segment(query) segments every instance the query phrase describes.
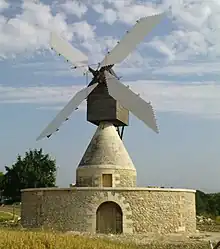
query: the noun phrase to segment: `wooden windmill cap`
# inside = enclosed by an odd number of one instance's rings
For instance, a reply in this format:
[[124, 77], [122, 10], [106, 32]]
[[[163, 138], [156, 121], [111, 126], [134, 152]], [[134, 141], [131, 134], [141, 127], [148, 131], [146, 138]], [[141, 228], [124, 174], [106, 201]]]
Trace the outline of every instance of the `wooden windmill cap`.
[[103, 165], [115, 166], [126, 169], [135, 169], [132, 161], [114, 125], [108, 122], [101, 122], [98, 127], [89, 145], [88, 146], [78, 167], [89, 166], [89, 165], [94, 166]]

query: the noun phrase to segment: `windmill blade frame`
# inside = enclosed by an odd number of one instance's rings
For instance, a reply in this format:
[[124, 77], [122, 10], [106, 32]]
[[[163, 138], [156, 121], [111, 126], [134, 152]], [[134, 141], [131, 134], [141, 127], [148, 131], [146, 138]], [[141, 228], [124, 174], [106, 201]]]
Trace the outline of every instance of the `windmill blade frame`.
[[66, 60], [71, 62], [72, 64], [73, 65], [77, 67], [80, 66], [87, 66], [88, 62], [88, 57], [83, 53], [79, 50], [73, 47], [70, 43], [58, 36], [55, 32], [51, 32], [50, 35], [50, 44], [51, 48], [55, 50], [58, 54], [58, 55], [62, 55]]
[[157, 133], [159, 133], [159, 130], [156, 121], [154, 112], [152, 106], [149, 101], [149, 103], [148, 103], [128, 88], [112, 75], [109, 72], [105, 71], [104, 73], [107, 86], [109, 94], [110, 95], [115, 99], [125, 108], [134, 114], [137, 118], [141, 120], [150, 128]]
[[76, 110], [78, 106], [82, 103], [84, 99], [86, 99], [91, 92], [97, 87], [98, 83], [96, 83], [92, 85], [85, 88], [84, 88], [75, 94], [72, 98], [65, 106], [56, 116], [48, 125], [42, 132], [36, 140], [40, 140], [45, 137], [47, 137], [49, 138], [53, 133], [57, 131], [64, 121], [68, 120], [68, 118], [72, 113], [72, 112]]
[[131, 30], [127, 32], [112, 50], [105, 56], [103, 60], [100, 64], [101, 67], [105, 66], [112, 65], [122, 62], [135, 48], [144, 38], [148, 33], [152, 31], [152, 30], [161, 20], [164, 16], [164, 13], [160, 13], [150, 16], [144, 17], [139, 19], [135, 25], [133, 26]]
[[[154, 15], [139, 19], [133, 27], [112, 50], [112, 51], [107, 54], [99, 66], [99, 68], [95, 70], [88, 65], [88, 57], [79, 50], [73, 47], [71, 44], [59, 37], [52, 31], [50, 35], [50, 45], [58, 54], [64, 56], [66, 60], [71, 62], [76, 68], [79, 66], [88, 66], [88, 70], [93, 74], [93, 78], [87, 87], [78, 92], [56, 116], [41, 133], [37, 140], [39, 140], [45, 137], [50, 137], [54, 132], [58, 131], [63, 122], [66, 121], [73, 111], [76, 110], [83, 100], [87, 98], [94, 89], [100, 84], [106, 83], [106, 88], [108, 88], [108, 94], [121, 104], [124, 108], [125, 112], [131, 112], [146, 124], [153, 130], [158, 133], [158, 130], [154, 114], [153, 109], [150, 103], [147, 103], [133, 92], [123, 85], [119, 80], [116, 74], [112, 68], [114, 64], [119, 63], [126, 58], [129, 54], [153, 28], [154, 26], [158, 24], [164, 15], [164, 13]], [[118, 118], [117, 114], [113, 117], [115, 120], [115, 124], [119, 125], [128, 125], [125, 117]], [[86, 118], [88, 122], [94, 123], [94, 120]], [[100, 96], [95, 93], [94, 96]]]

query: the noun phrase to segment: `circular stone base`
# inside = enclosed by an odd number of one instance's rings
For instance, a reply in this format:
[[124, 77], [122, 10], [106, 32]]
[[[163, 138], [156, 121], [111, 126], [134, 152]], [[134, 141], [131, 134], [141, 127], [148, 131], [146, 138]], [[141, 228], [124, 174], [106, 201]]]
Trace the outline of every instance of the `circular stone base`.
[[[108, 188], [74, 187], [72, 188], [50, 188], [28, 189], [22, 190], [22, 204], [21, 217], [22, 225], [27, 228], [36, 228], [38, 227], [51, 228], [65, 231], [96, 232], [98, 219], [97, 211], [102, 203], [109, 202], [117, 204], [121, 209], [121, 225], [123, 233], [144, 233], [148, 232], [163, 233], [170, 233], [181, 232], [192, 233], [196, 232], [195, 190], [179, 189], [151, 188]], [[119, 222], [116, 214], [116, 223]]]

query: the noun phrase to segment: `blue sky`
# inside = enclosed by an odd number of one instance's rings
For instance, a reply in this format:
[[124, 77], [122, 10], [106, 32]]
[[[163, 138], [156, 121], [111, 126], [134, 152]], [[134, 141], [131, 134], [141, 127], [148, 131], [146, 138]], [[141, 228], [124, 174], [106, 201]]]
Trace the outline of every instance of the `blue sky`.
[[61, 186], [66, 186], [75, 181], [75, 170], [96, 128], [95, 126], [86, 122], [85, 103], [72, 115], [70, 120], [51, 138], [36, 142], [36, 138], [42, 130], [77, 91], [86, 86], [87, 81], [80, 70], [70, 70], [71, 65], [49, 50], [49, 32], [52, 30], [89, 56], [89, 64], [101, 62], [107, 49], [110, 50], [123, 35], [140, 17], [166, 10], [166, 16], [162, 21], [124, 62], [114, 67], [118, 75], [122, 76], [122, 82], [138, 93], [146, 100], [151, 101], [156, 113], [160, 133], [156, 134], [130, 114], [130, 126], [125, 129], [124, 143], [137, 169], [139, 185], [146, 186], [150, 185], [195, 188], [210, 192], [219, 191], [220, 157], [220, 87], [219, 83], [220, 53], [220, 31], [218, 26], [219, 20], [220, 3], [216, 0], [203, 1], [179, 0], [141, 1], [124, 0], [56, 1], [6, 1], [0, 0], [0, 68], [1, 72], [0, 85], [0, 113], [1, 117], [0, 130], [0, 170], [4, 170], [4, 165], [11, 165], [16, 159], [17, 153], [22, 155], [30, 148], [43, 148], [46, 153], [50, 153], [57, 160], [58, 168], [57, 182]]

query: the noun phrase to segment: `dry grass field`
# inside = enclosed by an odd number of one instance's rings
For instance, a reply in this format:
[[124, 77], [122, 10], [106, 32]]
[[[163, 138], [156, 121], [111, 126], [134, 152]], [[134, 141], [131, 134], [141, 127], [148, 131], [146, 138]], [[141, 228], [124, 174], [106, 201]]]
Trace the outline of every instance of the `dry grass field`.
[[117, 242], [112, 242], [108, 240], [87, 238], [82, 236], [76, 235], [70, 235], [57, 233], [47, 232], [37, 231], [39, 232], [23, 231], [16, 231], [12, 230], [2, 229], [0, 232], [0, 249], [59, 249], [135, 249], [142, 248], [134, 245], [120, 244]]
[[3, 212], [5, 213], [9, 213], [13, 214], [14, 213], [16, 215], [20, 216], [21, 212], [21, 210], [20, 205], [13, 205], [15, 206], [10, 205], [6, 205], [4, 206], [0, 206], [0, 212], [3, 213]]
[[[20, 207], [5, 206], [0, 208], [0, 249], [72, 249], [211, 249], [207, 239], [203, 240], [196, 238], [178, 237], [160, 236], [136, 235], [138, 236], [121, 235], [117, 236], [99, 235], [94, 235], [74, 233], [62, 233], [47, 231], [39, 231], [34, 230], [30, 231], [25, 230], [15, 223], [11, 222], [20, 216]], [[220, 239], [219, 227], [211, 227], [207, 226], [202, 228], [205, 230], [218, 230], [217, 236], [217, 240]]]
[[0, 206], [0, 227], [1, 225], [1, 224], [8, 221], [18, 219], [16, 218], [20, 217], [20, 215], [21, 211], [20, 206], [16, 205], [17, 206]]
[[71, 234], [65, 234], [41, 231], [28, 231], [1, 229], [0, 232], [0, 249], [64, 249], [206, 249], [210, 248], [208, 242], [201, 242], [171, 243], [165, 243], [153, 242], [142, 245], [128, 244], [124, 243], [96, 237], [92, 238], [84, 236]]

